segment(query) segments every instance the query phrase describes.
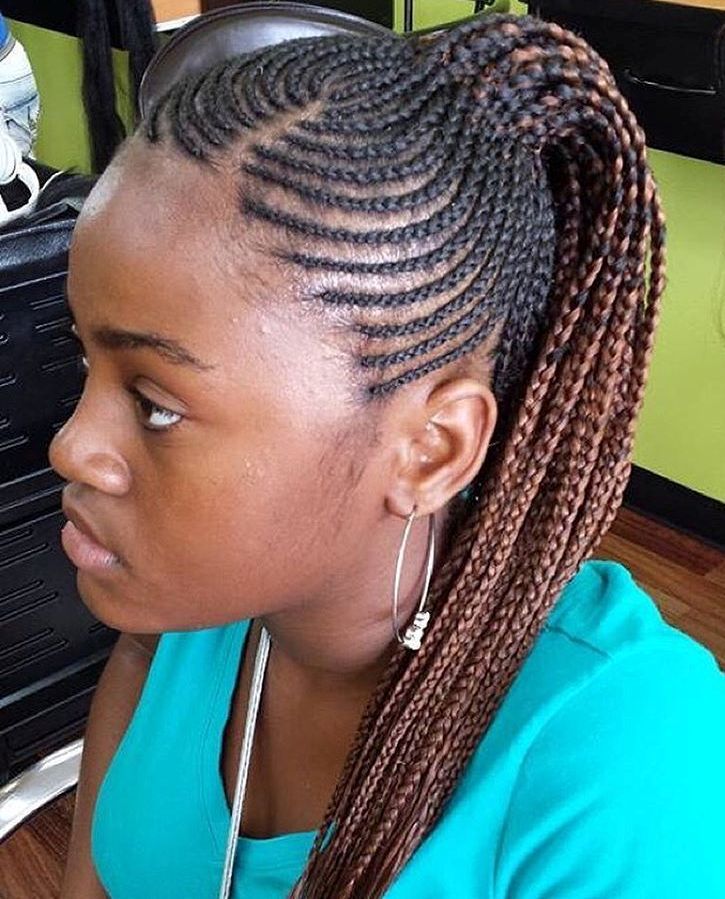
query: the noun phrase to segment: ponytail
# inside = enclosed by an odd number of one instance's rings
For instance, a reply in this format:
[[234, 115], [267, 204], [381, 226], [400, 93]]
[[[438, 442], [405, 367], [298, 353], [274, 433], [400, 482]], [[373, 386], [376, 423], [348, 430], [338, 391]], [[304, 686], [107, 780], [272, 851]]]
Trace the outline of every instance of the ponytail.
[[[620, 505], [629, 475], [635, 422], [641, 406], [664, 283], [664, 219], [646, 157], [645, 138], [601, 57], [573, 33], [534, 18], [492, 15], [448, 32], [425, 49], [435, 63], [429, 68], [443, 89], [452, 82], [470, 95], [469, 126], [527, 146], [542, 160], [554, 206], [556, 242], [546, 324], [539, 343], [529, 345], [530, 363], [517, 391], [511, 384], [495, 435], [502, 448], [488, 458], [477, 479], [477, 504], [452, 543], [452, 553], [436, 575], [432, 603], [437, 605], [422, 648], [413, 658], [397, 650], [370, 703], [294, 897], [362, 899], [381, 895], [435, 825], [559, 594], [609, 529]], [[504, 366], [517, 340], [517, 316], [507, 317], [499, 346], [498, 366]], [[325, 849], [321, 844], [334, 821], [340, 824]], [[645, 263], [649, 252], [650, 282], [645, 281]]]

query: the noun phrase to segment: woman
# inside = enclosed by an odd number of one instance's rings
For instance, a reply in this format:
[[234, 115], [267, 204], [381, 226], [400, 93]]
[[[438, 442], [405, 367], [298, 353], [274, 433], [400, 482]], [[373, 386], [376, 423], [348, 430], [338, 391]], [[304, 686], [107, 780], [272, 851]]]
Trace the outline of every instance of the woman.
[[[723, 678], [709, 651], [665, 622], [622, 565], [589, 558], [621, 505], [664, 281], [663, 222], [640, 131], [602, 60], [576, 35], [530, 17], [492, 16], [456, 28], [435, 41], [341, 38], [296, 41], [227, 62], [170, 90], [120, 151], [86, 202], [71, 249], [68, 295], [90, 371], [79, 406], [51, 445], [52, 466], [66, 479], [64, 545], [78, 568], [79, 592], [94, 615], [121, 632], [127, 654], [108, 661], [89, 721], [63, 897], [215, 897], [233, 859], [234, 897], [357, 897], [711, 897], [725, 886], [716, 809], [722, 808]], [[148, 662], [133, 635], [163, 635]], [[238, 776], [243, 748], [251, 753], [247, 779]]]

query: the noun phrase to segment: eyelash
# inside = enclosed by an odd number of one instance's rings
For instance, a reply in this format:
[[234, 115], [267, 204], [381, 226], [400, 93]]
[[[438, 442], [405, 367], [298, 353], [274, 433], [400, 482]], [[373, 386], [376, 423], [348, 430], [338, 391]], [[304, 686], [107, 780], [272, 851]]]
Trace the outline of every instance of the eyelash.
[[142, 424], [145, 430], [154, 432], [167, 431], [176, 426], [182, 419], [181, 415], [153, 402], [135, 388], [129, 388], [129, 393], [135, 398], [138, 408], [143, 411], [144, 408], [158, 412], [165, 416], [171, 416], [176, 420], [161, 426], [150, 426], [146, 424]]
[[[147, 411], [147, 417], [153, 414], [153, 412], [159, 412], [163, 415], [174, 417], [177, 420], [160, 426], [151, 426], [142, 422], [142, 427], [147, 431], [156, 432], [166, 432], [177, 425], [183, 419], [182, 415], [153, 402], [135, 387], [129, 387], [128, 392], [133, 398], [136, 404], [137, 409], [141, 412]], [[80, 361], [83, 372], [87, 373], [89, 369], [89, 365], [86, 356], [82, 355]]]

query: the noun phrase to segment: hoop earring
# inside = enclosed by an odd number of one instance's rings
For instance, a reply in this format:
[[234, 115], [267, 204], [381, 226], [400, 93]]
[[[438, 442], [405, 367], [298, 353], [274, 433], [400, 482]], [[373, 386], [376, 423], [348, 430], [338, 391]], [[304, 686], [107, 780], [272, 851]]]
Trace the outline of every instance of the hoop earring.
[[408, 517], [397, 559], [394, 582], [392, 618], [394, 635], [398, 642], [412, 650], [418, 650], [421, 645], [421, 640], [430, 618], [430, 612], [424, 610], [424, 605], [427, 597], [433, 569], [435, 548], [434, 513], [429, 514], [428, 548], [427, 571], [422, 597], [412, 623], [408, 626], [402, 638], [398, 629], [397, 614], [402, 563], [406, 544], [418, 505], [414, 505], [413, 510]]

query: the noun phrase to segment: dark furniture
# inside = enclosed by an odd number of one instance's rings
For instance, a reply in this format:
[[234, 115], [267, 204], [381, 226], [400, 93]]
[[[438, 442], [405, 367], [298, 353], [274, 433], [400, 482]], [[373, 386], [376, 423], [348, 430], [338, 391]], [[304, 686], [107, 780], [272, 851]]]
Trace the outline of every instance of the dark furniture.
[[719, 163], [725, 163], [725, 9], [705, 4], [697, 6], [642, 0], [529, 0], [529, 11], [573, 30], [590, 43], [607, 61], [621, 91], [628, 101], [644, 130], [650, 147]]
[[[36, 212], [0, 228], [0, 785], [83, 733], [93, 691], [117, 633], [96, 620], [82, 603], [76, 591], [75, 570], [60, 547], [60, 530], [64, 520], [60, 507], [61, 480], [49, 467], [46, 451], [54, 433], [71, 414], [83, 387], [78, 345], [70, 333], [70, 318], [63, 290], [71, 231], [93, 179], [64, 176], [51, 185], [52, 169], [36, 166], [44, 188]], [[57, 199], [45, 201], [53, 191]]]

